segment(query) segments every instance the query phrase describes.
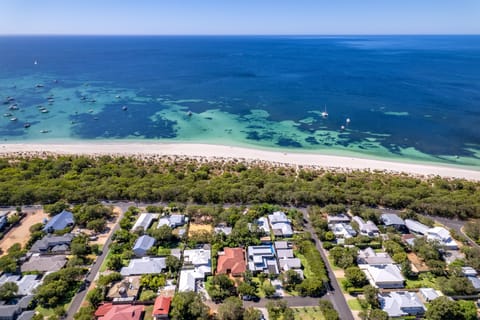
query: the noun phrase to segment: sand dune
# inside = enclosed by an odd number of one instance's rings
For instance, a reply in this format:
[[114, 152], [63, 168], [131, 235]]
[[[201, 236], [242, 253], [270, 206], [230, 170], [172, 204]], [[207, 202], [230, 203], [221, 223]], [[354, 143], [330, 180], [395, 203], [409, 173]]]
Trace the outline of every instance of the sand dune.
[[378, 160], [355, 157], [300, 153], [279, 152], [232, 146], [202, 144], [174, 143], [118, 142], [82, 142], [72, 143], [47, 143], [43, 144], [35, 143], [15, 143], [3, 144], [0, 149], [0, 155], [15, 154], [37, 154], [43, 152], [58, 154], [113, 155], [151, 156], [153, 155], [164, 156], [196, 157], [207, 158], [240, 159], [247, 161], [264, 161], [273, 163], [352, 170], [373, 170], [431, 176], [435, 175], [446, 177], [462, 178], [480, 181], [480, 171], [470, 170], [452, 166], [424, 164]]

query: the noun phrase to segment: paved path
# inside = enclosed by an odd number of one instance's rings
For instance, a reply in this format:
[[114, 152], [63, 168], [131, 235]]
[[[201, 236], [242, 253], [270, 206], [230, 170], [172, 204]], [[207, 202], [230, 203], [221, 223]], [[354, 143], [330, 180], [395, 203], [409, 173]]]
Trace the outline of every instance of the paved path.
[[[122, 219], [125, 212], [130, 206], [135, 205], [134, 203], [123, 202], [119, 203], [108, 203], [108, 205], [112, 205], [121, 209], [121, 213], [117, 220], [113, 229], [103, 247], [102, 253], [96, 260], [90, 270], [86, 280], [92, 283], [96, 277], [103, 262], [107, 255], [109, 250], [109, 246], [112, 240], [112, 236], [119, 228], [119, 221]], [[87, 288], [75, 295], [73, 299], [67, 312], [66, 320], [73, 320], [74, 315], [80, 308], [85, 298], [88, 291], [88, 285]]]
[[327, 257], [323, 249], [321, 241], [318, 238], [309, 220], [308, 213], [306, 209], [302, 209], [303, 214], [305, 223], [305, 230], [311, 233], [313, 239], [314, 239], [317, 250], [319, 251], [324, 262], [325, 266], [327, 270], [327, 274], [330, 280], [330, 286], [328, 289], [327, 296], [332, 303], [334, 307], [337, 311], [340, 319], [345, 320], [355, 320], [352, 313], [341, 290], [337, 280], [333, 271], [330, 265]]

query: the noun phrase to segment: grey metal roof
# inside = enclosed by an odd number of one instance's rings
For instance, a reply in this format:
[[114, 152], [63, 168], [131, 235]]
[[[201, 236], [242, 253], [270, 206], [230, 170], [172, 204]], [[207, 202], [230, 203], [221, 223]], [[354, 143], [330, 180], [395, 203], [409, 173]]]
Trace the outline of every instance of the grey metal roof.
[[406, 227], [412, 232], [423, 235], [427, 234], [427, 232], [431, 228], [417, 221], [409, 219], [406, 219], [405, 222]]
[[120, 272], [123, 276], [133, 275], [150, 274], [160, 273], [166, 269], [166, 260], [164, 257], [156, 258], [145, 257], [140, 259], [132, 259], [127, 267], [123, 267]]
[[476, 277], [470, 276], [466, 278], [471, 282], [471, 283], [473, 287], [474, 287], [476, 291], [480, 291], [480, 279]]
[[74, 223], [74, 218], [72, 213], [68, 211], [64, 210], [62, 212], [56, 215], [49, 220], [45, 226], [43, 230], [48, 232], [51, 231], [56, 231], [65, 229], [67, 226], [75, 224]]
[[381, 219], [386, 226], [393, 225], [405, 225], [405, 221], [395, 214], [392, 214], [386, 213], [381, 215]]
[[48, 256], [43, 256], [33, 255], [30, 259], [21, 266], [21, 271], [24, 272], [34, 271], [45, 272], [53, 272], [57, 271], [61, 269], [66, 265], [67, 261], [66, 257], [62, 255]]
[[391, 292], [379, 294], [379, 299], [382, 310], [388, 313], [390, 317], [397, 317], [404, 316], [410, 314], [423, 314], [426, 309], [424, 305], [420, 300], [417, 295], [413, 292], [403, 291], [395, 291]]
[[50, 234], [45, 236], [41, 239], [35, 242], [32, 247], [31, 246], [30, 252], [36, 253], [45, 252], [51, 249], [56, 246], [61, 245], [67, 245], [69, 246], [74, 236], [71, 234], [67, 234], [60, 236], [55, 236]]
[[154, 245], [155, 241], [155, 239], [147, 235], [142, 235], [144, 236], [139, 237], [135, 243], [134, 248], [133, 246], [133, 251], [140, 249], [147, 251], [149, 249]]

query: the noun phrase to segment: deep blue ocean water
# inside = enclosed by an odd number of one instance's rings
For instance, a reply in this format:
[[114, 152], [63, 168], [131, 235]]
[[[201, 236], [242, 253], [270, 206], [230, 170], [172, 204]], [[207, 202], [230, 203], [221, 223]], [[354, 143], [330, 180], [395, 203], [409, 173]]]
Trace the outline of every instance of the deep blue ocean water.
[[[480, 163], [480, 36], [362, 36], [318, 37], [54, 37], [0, 37], [0, 138], [10, 141], [43, 141], [77, 139], [146, 139], [166, 141], [193, 141], [337, 153], [352, 152], [373, 156], [476, 165]], [[325, 120], [320, 113], [326, 109], [329, 115]]]

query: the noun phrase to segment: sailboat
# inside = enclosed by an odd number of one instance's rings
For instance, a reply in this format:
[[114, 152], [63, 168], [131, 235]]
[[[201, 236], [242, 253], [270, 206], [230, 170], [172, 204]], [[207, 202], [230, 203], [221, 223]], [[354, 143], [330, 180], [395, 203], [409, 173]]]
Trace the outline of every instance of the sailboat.
[[321, 112], [321, 114], [322, 118], [326, 118], [328, 117], [328, 113], [327, 111], [326, 104], [323, 112]]

